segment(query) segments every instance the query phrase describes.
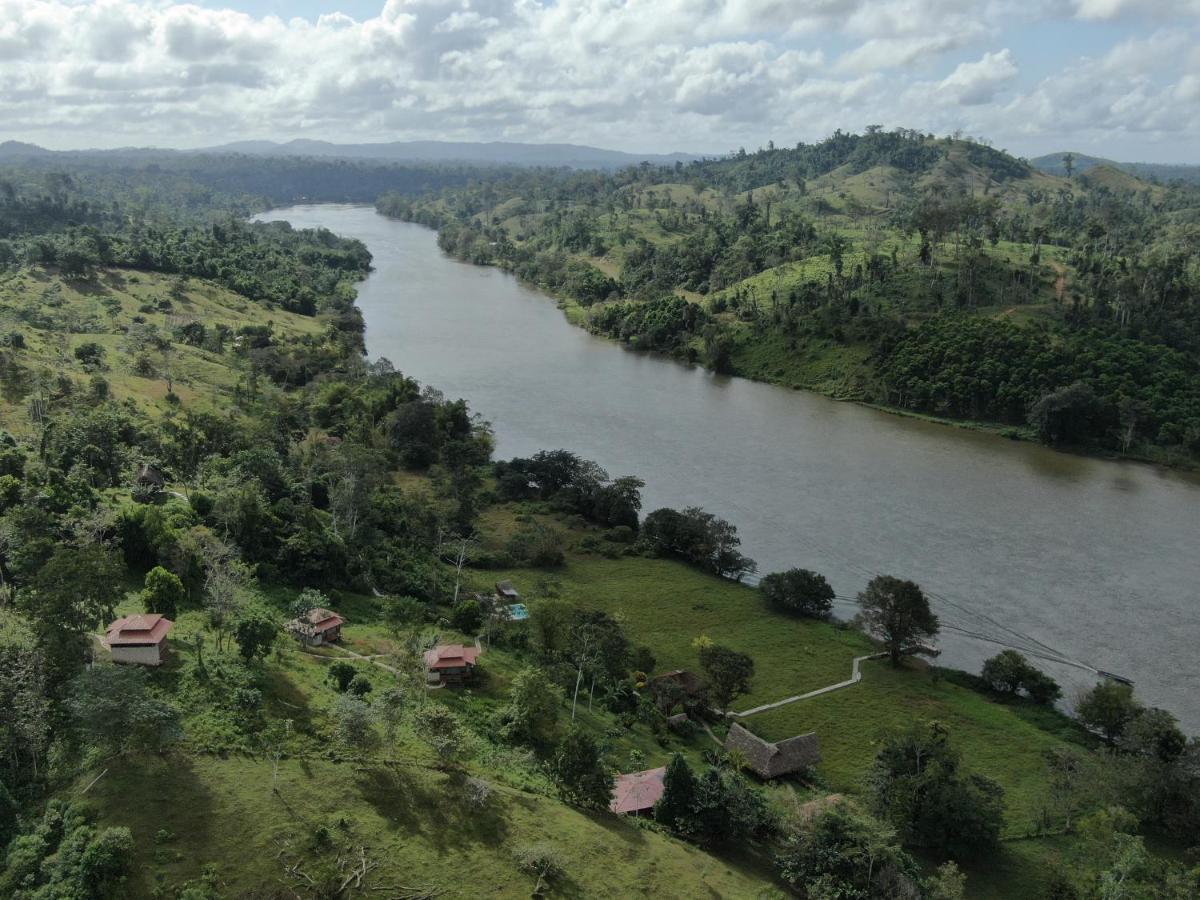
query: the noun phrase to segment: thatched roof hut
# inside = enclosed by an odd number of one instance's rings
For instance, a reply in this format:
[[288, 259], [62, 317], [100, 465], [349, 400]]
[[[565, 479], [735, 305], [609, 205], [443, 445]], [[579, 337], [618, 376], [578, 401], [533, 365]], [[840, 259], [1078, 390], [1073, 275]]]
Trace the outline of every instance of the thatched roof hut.
[[726, 750], [737, 750], [745, 757], [751, 769], [762, 778], [767, 779], [778, 777], [814, 766], [820, 761], [819, 744], [815, 732], [797, 736], [775, 743], [769, 743], [735, 722], [730, 729], [724, 745]]

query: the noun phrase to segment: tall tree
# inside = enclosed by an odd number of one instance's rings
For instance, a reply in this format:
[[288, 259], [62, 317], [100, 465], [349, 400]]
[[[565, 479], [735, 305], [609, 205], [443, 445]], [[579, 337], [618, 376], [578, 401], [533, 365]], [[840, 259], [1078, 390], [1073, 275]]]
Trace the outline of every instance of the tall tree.
[[914, 652], [918, 642], [935, 637], [938, 632], [939, 622], [923, 592], [914, 582], [889, 576], [876, 576], [858, 596], [863, 623], [870, 634], [882, 641], [894, 665], [898, 665], [903, 656]]
[[101, 546], [82, 548], [63, 547], [57, 550], [35, 576], [31, 586], [23, 593], [21, 601], [29, 616], [35, 636], [46, 658], [47, 670], [53, 684], [59, 684], [81, 669], [89, 649], [90, 633], [98, 626], [113, 618], [115, 603], [123, 592], [123, 572], [114, 554]]
[[712, 698], [720, 709], [725, 710], [733, 699], [749, 690], [755, 667], [753, 659], [747, 654], [714, 644], [705, 644], [699, 651], [700, 661]]
[[655, 820], [669, 828], [679, 831], [687, 830], [696, 800], [697, 785], [695, 776], [683, 755], [677, 752], [672, 757], [666, 768], [664, 775], [664, 791], [653, 811]]
[[601, 748], [590, 731], [577, 725], [571, 725], [553, 756], [551, 770], [562, 794], [569, 800], [583, 806], [603, 809], [610, 802], [614, 776], [608, 769]]

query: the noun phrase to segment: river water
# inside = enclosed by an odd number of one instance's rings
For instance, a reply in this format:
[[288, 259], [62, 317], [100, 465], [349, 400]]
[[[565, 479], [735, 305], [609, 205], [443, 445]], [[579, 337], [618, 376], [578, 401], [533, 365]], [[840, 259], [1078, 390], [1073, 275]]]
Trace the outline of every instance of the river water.
[[[1075, 457], [1029, 444], [888, 414], [802, 392], [717, 375], [618, 346], [570, 325], [551, 300], [502, 271], [457, 262], [437, 249], [434, 231], [387, 219], [362, 206], [314, 205], [277, 210], [262, 216], [360, 238], [374, 255], [374, 271], [358, 290], [370, 357], [386, 356], [403, 372], [468, 403], [494, 425], [498, 459], [564, 446], [598, 462], [613, 475], [636, 474], [645, 480], [645, 509], [699, 505], [737, 524], [745, 549], [763, 573], [798, 565], [825, 573], [841, 598], [852, 598], [877, 572], [911, 578], [930, 592], [942, 621], [942, 663], [974, 671], [1004, 643], [1044, 657], [1054, 656], [1134, 678], [1142, 701], [1173, 710], [1190, 733], [1200, 732], [1200, 683], [1195, 664], [1200, 627], [1200, 479], [1148, 466]], [[1086, 669], [1037, 660], [1064, 684], [1068, 700], [1096, 677]]]

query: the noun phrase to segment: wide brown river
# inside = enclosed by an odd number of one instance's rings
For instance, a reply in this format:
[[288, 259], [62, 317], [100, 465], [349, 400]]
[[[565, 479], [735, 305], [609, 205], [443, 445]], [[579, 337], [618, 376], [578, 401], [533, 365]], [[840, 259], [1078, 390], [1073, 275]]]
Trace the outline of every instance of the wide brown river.
[[439, 251], [432, 230], [384, 218], [362, 206], [316, 205], [277, 210], [263, 216], [360, 238], [373, 253], [375, 270], [358, 291], [370, 356], [387, 356], [401, 371], [468, 403], [494, 425], [499, 458], [564, 446], [598, 462], [614, 475], [635, 474], [646, 480], [645, 507], [699, 505], [733, 522], [762, 573], [798, 565], [825, 573], [841, 598], [852, 598], [876, 572], [912, 578], [930, 592], [943, 622], [942, 663], [973, 671], [1002, 644], [1024, 650], [1063, 682], [1068, 699], [1096, 678], [1088, 666], [1133, 678], [1142, 701], [1173, 710], [1190, 733], [1200, 732], [1200, 478], [1151, 467], [1076, 457], [1024, 443], [892, 415], [810, 394], [722, 376], [623, 348], [569, 325], [552, 300], [502, 271], [462, 264]]

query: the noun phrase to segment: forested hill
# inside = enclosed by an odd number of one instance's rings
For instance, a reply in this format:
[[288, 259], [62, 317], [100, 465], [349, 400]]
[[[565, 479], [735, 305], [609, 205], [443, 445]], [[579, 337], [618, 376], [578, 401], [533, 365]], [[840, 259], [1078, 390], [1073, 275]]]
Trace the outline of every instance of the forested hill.
[[1080, 153], [1063, 152], [1044, 155], [1030, 161], [1031, 165], [1048, 174], [1060, 176], [1077, 173], [1081, 174], [1100, 166], [1121, 170], [1138, 177], [1164, 183], [1169, 183], [1177, 181], [1195, 184], [1200, 183], [1200, 165], [1135, 162], [1120, 162]]
[[[66, 175], [86, 195], [121, 198], [124, 204], [153, 210], [158, 215], [182, 218], [243, 212], [296, 202], [372, 202], [385, 191], [416, 195], [451, 186], [466, 185], [478, 171], [466, 163], [400, 162], [384, 160], [291, 156], [279, 157], [231, 153], [190, 153], [134, 149], [110, 151], [50, 152], [36, 146], [9, 142], [0, 145], [0, 179], [32, 193], [45, 193], [47, 184]], [[493, 168], [493, 177], [501, 177], [507, 169]]]
[[870, 128], [864, 135], [837, 133], [825, 141], [665, 167], [644, 166], [615, 173], [512, 173], [419, 198], [389, 195], [376, 204], [382, 212], [438, 227], [443, 248], [471, 262], [501, 265], [577, 303], [587, 327], [640, 347], [699, 361], [716, 369], [938, 416], [987, 422], [1050, 442], [1187, 464], [1200, 452], [1200, 187], [1156, 185], [1107, 166], [1068, 178], [1043, 174], [1027, 162], [977, 142]]

